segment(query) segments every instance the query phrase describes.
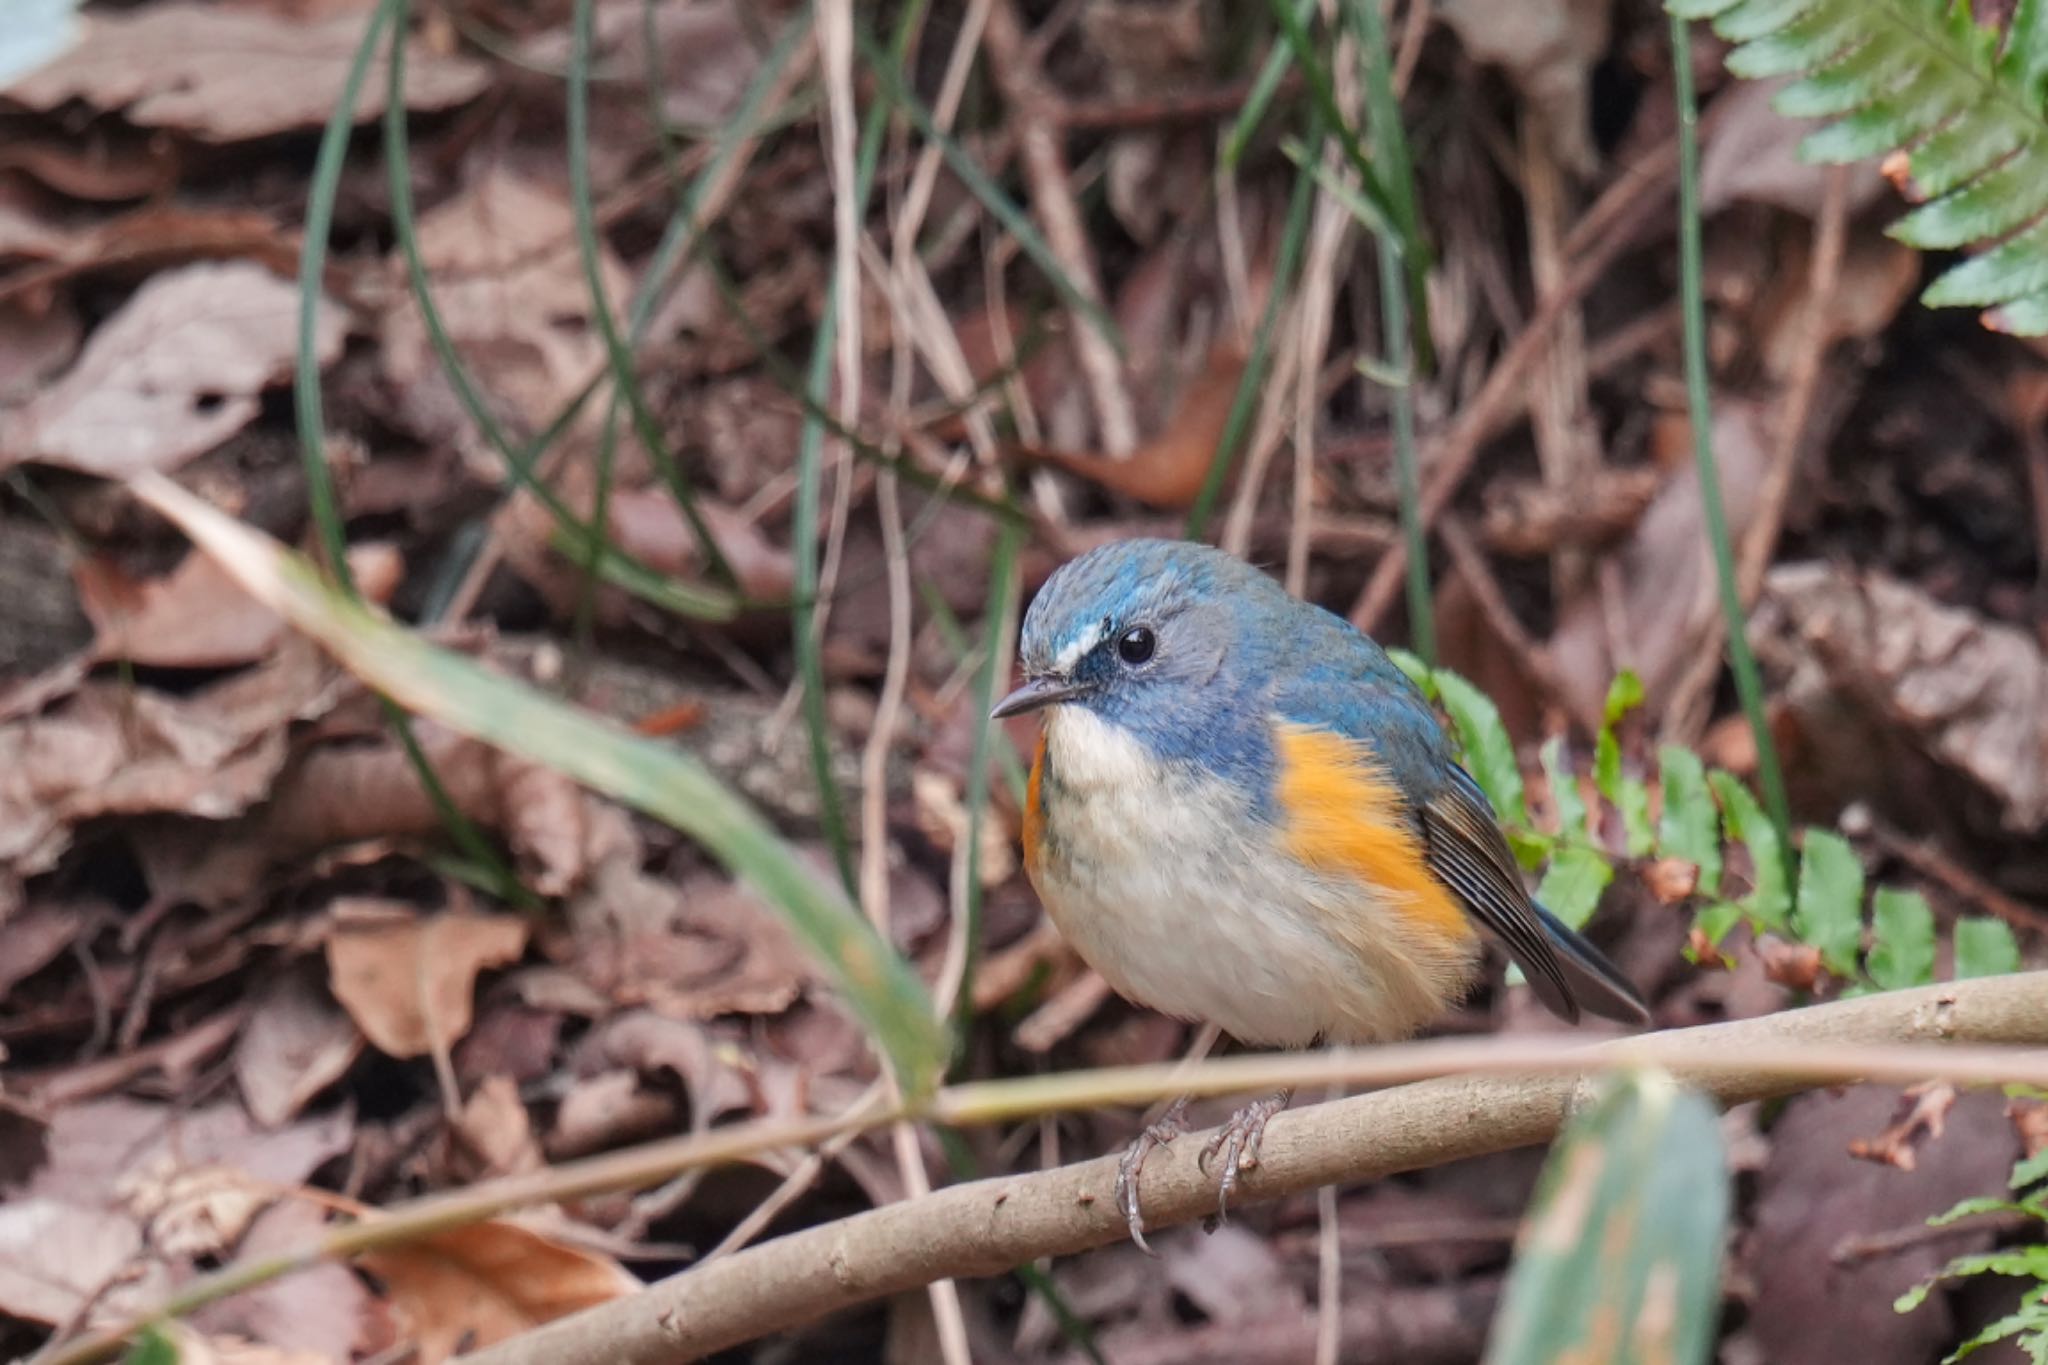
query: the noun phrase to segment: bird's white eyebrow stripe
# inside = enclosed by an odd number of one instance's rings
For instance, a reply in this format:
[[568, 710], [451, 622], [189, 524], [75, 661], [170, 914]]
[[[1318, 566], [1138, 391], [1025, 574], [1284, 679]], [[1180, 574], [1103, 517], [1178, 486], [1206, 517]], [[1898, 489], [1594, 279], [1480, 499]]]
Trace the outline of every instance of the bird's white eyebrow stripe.
[[1067, 644], [1053, 661], [1053, 672], [1063, 676], [1068, 674], [1101, 642], [1108, 623], [1099, 620], [1091, 623], [1089, 627]]

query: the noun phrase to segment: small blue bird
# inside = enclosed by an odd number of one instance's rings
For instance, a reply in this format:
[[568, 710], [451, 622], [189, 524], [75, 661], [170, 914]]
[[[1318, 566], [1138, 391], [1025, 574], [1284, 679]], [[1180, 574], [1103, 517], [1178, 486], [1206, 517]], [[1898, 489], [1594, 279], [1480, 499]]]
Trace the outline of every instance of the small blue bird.
[[[1046, 582], [1024, 618], [1019, 656], [1025, 681], [994, 708], [995, 717], [1044, 712], [1022, 820], [1026, 867], [1048, 913], [1077, 952], [1126, 998], [1179, 1018], [1212, 1022], [1245, 1044], [1284, 1046], [1390, 1041], [1411, 1034], [1469, 991], [1481, 968], [1482, 928], [1502, 945], [1549, 1009], [1575, 1023], [1583, 1011], [1638, 1025], [1649, 1018], [1637, 991], [1593, 946], [1531, 899], [1485, 794], [1453, 758], [1450, 742], [1425, 698], [1377, 644], [1336, 615], [1293, 598], [1265, 574], [1219, 550], [1187, 542], [1132, 540], [1104, 545], [1063, 566]], [[1224, 1152], [1218, 1208], [1256, 1157], [1265, 1122], [1291, 1098], [1282, 1093], [1241, 1109], [1202, 1156]], [[1179, 1132], [1180, 1104], [1132, 1145], [1120, 1169], [1116, 1196], [1135, 1240], [1144, 1245], [1137, 1186], [1146, 1152]]]

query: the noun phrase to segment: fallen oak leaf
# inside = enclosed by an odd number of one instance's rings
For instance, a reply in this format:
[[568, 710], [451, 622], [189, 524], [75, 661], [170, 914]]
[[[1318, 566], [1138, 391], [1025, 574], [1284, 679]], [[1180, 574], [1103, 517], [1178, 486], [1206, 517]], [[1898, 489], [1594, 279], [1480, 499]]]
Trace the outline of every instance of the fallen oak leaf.
[[[338, 103], [362, 34], [362, 19], [352, 13], [312, 22], [248, 8], [166, 2], [129, 11], [98, 11], [86, 17], [85, 38], [65, 56], [4, 90], [5, 99], [46, 113], [75, 98], [103, 111], [118, 111], [132, 125], [181, 131], [210, 142], [223, 143], [322, 126]], [[490, 73], [481, 64], [412, 44], [406, 58], [404, 96], [408, 108], [432, 111], [464, 103], [487, 87]], [[374, 120], [384, 111], [387, 56], [377, 55], [353, 111], [358, 122]]]
[[[249, 596], [211, 557], [193, 551], [166, 577], [137, 584], [114, 568], [97, 561], [81, 561], [74, 572], [80, 604], [97, 633], [92, 653], [96, 661], [124, 660], [138, 665], [177, 668], [217, 668], [241, 665], [267, 656], [288, 631], [281, 618]], [[380, 543], [350, 546], [347, 555], [352, 575], [366, 599], [387, 603], [403, 575], [403, 556], [394, 545]]]
[[[109, 477], [174, 469], [237, 433], [260, 413], [260, 392], [290, 375], [297, 343], [299, 296], [297, 287], [255, 263], [239, 262], [195, 264], [155, 276], [91, 336], [79, 360], [65, 376], [14, 415], [0, 432], [0, 470], [33, 460]], [[341, 313], [323, 300], [315, 325], [314, 353], [323, 364], [339, 356], [345, 330]]]
[[452, 1044], [468, 1032], [472, 1019], [475, 981], [483, 969], [508, 965], [522, 956], [528, 939], [528, 924], [515, 916], [450, 911], [423, 918], [396, 903], [347, 898], [333, 905], [334, 925], [325, 945], [332, 992], [375, 1048], [394, 1058], [413, 1058]]
[[496, 1220], [443, 1231], [407, 1244], [361, 1253], [357, 1263], [383, 1283], [396, 1307], [419, 1365], [438, 1365], [458, 1352], [505, 1340], [538, 1325], [639, 1290], [640, 1282], [611, 1258], [567, 1245], [512, 1221]]
[[1193, 379], [1165, 428], [1122, 460], [1091, 453], [1023, 445], [1008, 447], [1020, 459], [1055, 465], [1083, 478], [1161, 509], [1182, 509], [1192, 505], [1204, 484], [1217, 453], [1247, 362], [1242, 350], [1221, 341], [1211, 349], [1202, 374]]

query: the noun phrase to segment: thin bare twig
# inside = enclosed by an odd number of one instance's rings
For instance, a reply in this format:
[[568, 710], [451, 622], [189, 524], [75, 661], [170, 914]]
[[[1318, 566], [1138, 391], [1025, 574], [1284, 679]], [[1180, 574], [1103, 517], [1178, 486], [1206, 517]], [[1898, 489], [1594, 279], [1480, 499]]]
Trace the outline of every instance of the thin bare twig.
[[[1753, 606], [1780, 536], [1786, 505], [1807, 444], [1806, 437], [1827, 355], [1835, 337], [1831, 323], [1846, 241], [1848, 168], [1835, 165], [1827, 169], [1822, 204], [1814, 226], [1811, 269], [1798, 350], [1788, 376], [1783, 399], [1778, 408], [1771, 463], [1741, 548], [1738, 585], [1744, 607]], [[1725, 625], [1707, 592], [1688, 643], [1678, 656], [1694, 660], [1671, 691], [1663, 709], [1673, 734], [1698, 734], [1704, 727], [1710, 690], [1721, 669], [1721, 651], [1713, 646]]]
[[[1284, 1060], [1294, 1064], [1285, 1079], [1309, 1083], [1356, 1075], [1365, 1057], [1492, 1056], [1494, 1066], [1525, 1075], [1436, 1079], [1276, 1116], [1243, 1197], [1260, 1201], [1547, 1140], [1570, 1112], [1589, 1064], [1659, 1063], [1726, 1105], [1780, 1095], [1841, 1075], [1901, 1075], [1960, 1064], [1985, 1077], [2014, 1080], [2021, 1071], [2048, 1073], [2048, 1051], [1949, 1046], [1931, 1058], [1912, 1042], [2048, 1043], [2048, 975], [2033, 973], [1874, 995], [1774, 1015], [1577, 1049], [1542, 1039], [1425, 1044], [1291, 1059], [1232, 1058], [1189, 1069], [1190, 1089], [1266, 1083]], [[1035, 1258], [1076, 1252], [1128, 1236], [1110, 1193], [1118, 1158], [1111, 1156], [1049, 1171], [973, 1182], [798, 1233], [657, 1284], [642, 1294], [587, 1310], [466, 1358], [470, 1365], [655, 1365], [723, 1349], [774, 1328], [786, 1330], [851, 1305], [918, 1287], [939, 1276], [993, 1275]], [[1180, 1153], [1200, 1150], [1195, 1136], [1146, 1169], [1145, 1217], [1155, 1228], [1199, 1218], [1214, 1210], [1214, 1181]], [[968, 1086], [940, 1098], [950, 1117], [976, 1112]], [[1144, 1068], [1163, 1087], [1176, 1067]], [[1527, 1074], [1539, 1057], [1557, 1066], [1546, 1075]], [[1055, 1078], [1003, 1083], [1014, 1093]], [[1131, 1071], [1113, 1082], [1128, 1101]], [[1911, 1066], [1872, 1068], [1885, 1059]]]
[[[1552, 329], [1636, 239], [1636, 225], [1675, 176], [1676, 158], [1659, 153], [1646, 158], [1609, 187], [1564, 241], [1564, 254], [1573, 262], [1558, 286], [1543, 296], [1529, 321], [1494, 366], [1480, 390], [1426, 452], [1423, 464], [1429, 473], [1422, 499], [1423, 520], [1430, 524], [1453, 497], [1486, 442], [1513, 422], [1527, 408], [1529, 375], [1546, 350]], [[1405, 548], [1397, 543], [1383, 555], [1348, 615], [1353, 624], [1369, 632], [1375, 627], [1400, 590], [1406, 566]]]
[[[996, 0], [989, 12], [984, 33], [992, 75], [1011, 111], [1011, 121], [1033, 204], [1047, 243], [1078, 295], [1100, 305], [1104, 296], [1080, 212], [1073, 196], [1064, 147], [1058, 95], [1051, 90], [1029, 48], [1023, 24], [1012, 0]], [[1138, 445], [1136, 420], [1119, 357], [1094, 320], [1078, 309], [1070, 310], [1071, 340], [1095, 409], [1103, 447], [1113, 457], [1126, 455]]]

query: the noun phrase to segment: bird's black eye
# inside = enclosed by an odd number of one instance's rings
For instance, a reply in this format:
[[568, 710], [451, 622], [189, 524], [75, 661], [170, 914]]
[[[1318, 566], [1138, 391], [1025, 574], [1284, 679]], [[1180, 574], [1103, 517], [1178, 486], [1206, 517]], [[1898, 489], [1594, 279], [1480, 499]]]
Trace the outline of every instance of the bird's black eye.
[[1118, 656], [1128, 665], [1135, 666], [1143, 664], [1152, 658], [1156, 649], [1156, 634], [1149, 627], [1137, 626], [1124, 633], [1117, 642]]

